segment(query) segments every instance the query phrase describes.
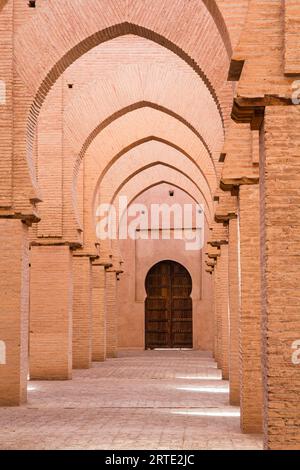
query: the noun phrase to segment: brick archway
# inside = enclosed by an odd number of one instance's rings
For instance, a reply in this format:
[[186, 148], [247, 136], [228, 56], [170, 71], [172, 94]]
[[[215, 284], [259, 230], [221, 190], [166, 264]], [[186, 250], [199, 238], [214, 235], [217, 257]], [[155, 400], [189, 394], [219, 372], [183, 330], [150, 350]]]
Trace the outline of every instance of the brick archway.
[[[177, 171], [188, 177], [198, 188], [203, 195], [207, 205], [212, 212], [212, 194], [205, 178], [200, 169], [191, 158], [171, 143], [152, 138], [144, 141], [134, 143], [129, 149], [124, 149], [112, 165], [104, 169], [97, 182], [94, 192], [93, 206], [98, 195], [107, 194], [107, 190], [102, 188], [109, 188], [110, 199], [109, 202], [113, 202], [115, 197], [129, 180], [135, 176], [141, 173], [146, 169], [160, 164]], [[151, 157], [155, 151], [161, 151], [162, 155], [159, 159]], [[185, 170], [181, 169], [186, 158], [188, 158]], [[127, 160], [131, 161], [131, 166], [127, 168]], [[133, 159], [136, 155], [136, 162], [133, 167]], [[200, 173], [198, 178], [196, 175], [196, 170]], [[122, 175], [122, 179], [118, 178], [118, 175]]]

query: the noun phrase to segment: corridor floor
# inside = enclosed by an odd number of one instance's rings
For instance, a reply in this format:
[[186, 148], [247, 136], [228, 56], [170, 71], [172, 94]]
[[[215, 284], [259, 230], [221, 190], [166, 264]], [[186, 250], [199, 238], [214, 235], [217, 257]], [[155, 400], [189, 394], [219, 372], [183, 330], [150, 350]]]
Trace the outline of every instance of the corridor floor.
[[220, 372], [209, 354], [197, 351], [162, 351], [128, 352], [120, 354], [117, 359], [110, 359], [103, 363], [93, 364], [93, 369], [74, 371], [73, 381], [53, 382], [29, 382], [28, 404], [19, 408], [0, 408], [0, 449], [109, 449], [113, 450], [132, 449], [169, 449], [173, 450], [188, 449], [262, 449], [262, 436], [252, 435], [243, 435], [239, 428], [239, 408], [228, 406], [228, 382], [221, 380]]

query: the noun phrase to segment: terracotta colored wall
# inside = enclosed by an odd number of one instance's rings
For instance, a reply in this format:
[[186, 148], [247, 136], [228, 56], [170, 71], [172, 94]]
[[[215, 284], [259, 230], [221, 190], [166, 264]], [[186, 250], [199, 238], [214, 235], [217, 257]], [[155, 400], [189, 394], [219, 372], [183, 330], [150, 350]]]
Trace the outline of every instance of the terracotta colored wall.
[[0, 364], [0, 405], [8, 406], [21, 404], [26, 401], [27, 393], [28, 349], [28, 324], [29, 302], [29, 262], [28, 239], [28, 230], [26, 226], [17, 220], [0, 219], [0, 242], [2, 247], [0, 256], [1, 288], [0, 312], [1, 316], [0, 329], [0, 340], [5, 348], [6, 358]]
[[[193, 319], [194, 349], [212, 350], [213, 324], [211, 298], [212, 287], [211, 278], [204, 270], [200, 251], [186, 251], [182, 240], [148, 240], [126, 240], [120, 241], [121, 254], [124, 260], [124, 272], [121, 276], [119, 284], [119, 298], [123, 300], [118, 304], [118, 342], [119, 348], [144, 348], [144, 334], [145, 322], [144, 301], [146, 297], [145, 286], [146, 275], [151, 267], [158, 262], [167, 259], [176, 261], [184, 265], [191, 275], [193, 284], [192, 298], [193, 302]], [[133, 202], [149, 207], [150, 202], [155, 203], [167, 202], [172, 204], [177, 203], [186, 204], [195, 202], [182, 191], [175, 188], [174, 198], [170, 198], [168, 194], [171, 185], [163, 184], [147, 191]]]
[[32, 246], [31, 251], [30, 296], [30, 377], [34, 379], [70, 379], [72, 372], [72, 303], [73, 297], [72, 270], [72, 256], [68, 246]]

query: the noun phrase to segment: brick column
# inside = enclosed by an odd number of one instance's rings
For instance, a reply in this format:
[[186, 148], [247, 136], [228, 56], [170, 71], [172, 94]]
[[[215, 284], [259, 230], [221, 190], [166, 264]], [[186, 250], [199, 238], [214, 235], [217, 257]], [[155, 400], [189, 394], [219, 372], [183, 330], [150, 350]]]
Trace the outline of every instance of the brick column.
[[52, 380], [70, 379], [72, 375], [72, 299], [73, 295], [72, 282], [72, 256], [68, 246], [34, 246], [31, 250], [30, 303], [30, 375], [31, 379]]
[[75, 253], [72, 260], [73, 266], [73, 368], [78, 369], [88, 368], [91, 366], [92, 354], [92, 270], [90, 258], [87, 256], [77, 256]]
[[215, 346], [215, 357], [218, 367], [222, 370], [222, 338], [221, 334], [222, 330], [222, 320], [221, 313], [220, 302], [222, 302], [220, 298], [220, 288], [222, 280], [220, 273], [220, 264], [218, 258], [218, 262], [215, 268], [215, 286], [214, 290], [215, 294], [214, 298], [215, 300], [214, 304], [215, 306]]
[[218, 259], [216, 267], [215, 286], [216, 293], [215, 298], [216, 321], [217, 335], [217, 359], [218, 365], [222, 370], [222, 375], [224, 379], [229, 379], [229, 322], [228, 299], [228, 245], [223, 245], [220, 247], [221, 251], [221, 255]]
[[105, 267], [102, 265], [93, 264], [92, 267], [92, 338], [92, 360], [98, 362], [105, 361], [106, 357], [106, 305], [105, 294], [106, 296], [105, 288], [106, 278]]
[[240, 302], [239, 268], [239, 260], [238, 219], [236, 218], [229, 219], [229, 241], [228, 252], [229, 256], [228, 265], [229, 293], [230, 328], [230, 342], [229, 349], [230, 353], [229, 372], [230, 394], [230, 405], [240, 405], [240, 396], [239, 345], [239, 324]]
[[262, 266], [263, 306], [262, 311], [263, 323], [263, 360], [264, 372], [263, 376], [264, 394], [264, 433], [266, 449], [300, 450], [300, 355], [299, 351], [300, 329], [300, 207], [299, 199], [300, 173], [299, 149], [300, 145], [300, 106], [267, 107], [265, 115], [265, 141], [261, 153], [261, 188], [262, 227], [261, 240], [263, 249]]
[[108, 269], [106, 272], [106, 347], [107, 357], [113, 358], [117, 356], [117, 297], [117, 277], [116, 272]]
[[0, 406], [14, 406], [25, 402], [27, 398], [28, 349], [28, 320], [29, 298], [29, 267], [28, 244], [28, 227], [18, 220], [8, 219], [0, 219], [0, 271], [1, 275], [0, 284], [0, 399]]
[[259, 220], [259, 186], [257, 184], [240, 186], [239, 199], [240, 239], [241, 294], [240, 323], [240, 382], [241, 430], [247, 433], [262, 432], [262, 377], [261, 354], [261, 303], [260, 294], [261, 290], [260, 281], [260, 250], [259, 239], [260, 235]]
[[217, 267], [215, 264], [214, 271], [212, 272], [213, 280], [213, 294], [214, 292], [213, 301], [213, 305], [214, 325], [214, 345], [213, 356], [218, 365], [219, 363], [219, 355], [218, 334], [218, 328], [217, 303], [216, 297], [217, 295], [216, 282], [217, 274]]

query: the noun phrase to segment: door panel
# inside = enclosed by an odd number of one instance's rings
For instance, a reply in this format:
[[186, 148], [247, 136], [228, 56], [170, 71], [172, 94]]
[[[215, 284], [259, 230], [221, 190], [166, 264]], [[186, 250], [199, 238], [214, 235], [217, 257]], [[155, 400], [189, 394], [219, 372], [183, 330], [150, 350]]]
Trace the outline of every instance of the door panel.
[[154, 266], [149, 272], [146, 279], [146, 284], [147, 298], [145, 304], [145, 338], [146, 348], [192, 348], [192, 300], [190, 297], [192, 286], [191, 278], [187, 270], [181, 264], [170, 261], [164, 261]]

